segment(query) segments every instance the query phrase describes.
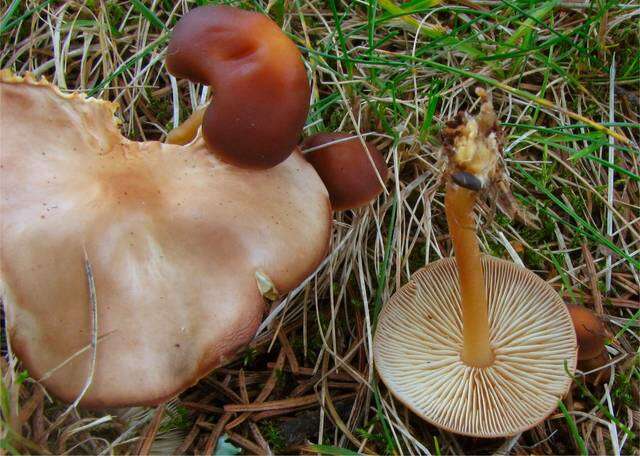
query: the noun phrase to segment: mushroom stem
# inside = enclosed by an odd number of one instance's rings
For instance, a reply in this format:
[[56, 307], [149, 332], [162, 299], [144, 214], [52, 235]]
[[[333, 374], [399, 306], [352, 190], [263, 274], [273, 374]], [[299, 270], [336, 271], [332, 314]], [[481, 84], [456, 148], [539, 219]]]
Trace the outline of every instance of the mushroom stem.
[[187, 120], [170, 131], [167, 136], [165, 142], [171, 144], [185, 145], [189, 143], [197, 136], [198, 130], [202, 124], [203, 119], [207, 106], [202, 106], [193, 112]]
[[463, 326], [463, 349], [461, 355], [462, 361], [469, 366], [481, 368], [491, 366], [494, 361], [494, 355], [490, 344], [488, 310], [485, 291], [485, 284], [473, 213], [477, 192], [459, 186], [452, 182], [448, 182], [445, 198], [445, 207], [447, 220], [453, 244], [460, 283]]

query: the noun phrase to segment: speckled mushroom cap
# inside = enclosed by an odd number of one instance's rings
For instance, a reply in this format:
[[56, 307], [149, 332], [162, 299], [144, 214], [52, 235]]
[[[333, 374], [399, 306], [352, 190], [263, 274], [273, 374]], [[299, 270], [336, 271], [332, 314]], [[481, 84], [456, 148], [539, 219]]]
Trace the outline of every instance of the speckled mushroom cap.
[[542, 421], [556, 408], [558, 400], [567, 393], [571, 380], [564, 367], [573, 373], [576, 363], [576, 338], [568, 311], [556, 292], [545, 282], [533, 273], [510, 262], [485, 256], [482, 260], [487, 289], [491, 344], [495, 354], [495, 364], [486, 368], [472, 368], [460, 360], [462, 345], [462, 324], [459, 287], [455, 259], [447, 258], [430, 264], [416, 273], [385, 305], [380, 315], [374, 342], [375, 365], [382, 380], [395, 397], [418, 415], [435, 425], [452, 432], [477, 437], [500, 437], [512, 435], [530, 428]]
[[331, 214], [328, 193], [316, 172], [297, 151], [274, 168], [260, 171], [244, 170], [218, 161], [200, 138], [185, 146], [130, 141], [122, 136], [113, 118], [114, 104], [62, 93], [45, 81], [18, 78], [5, 71], [0, 72], [0, 288], [5, 302], [8, 331], [13, 349], [34, 379], [50, 374], [43, 383], [51, 393], [66, 401], [75, 400], [89, 375], [91, 331], [89, 292], [84, 267], [84, 250], [92, 266], [97, 296], [98, 343], [95, 376], [81, 404], [92, 407], [161, 403], [188, 387], [243, 348], [253, 337], [266, 308], [255, 277], [268, 278], [278, 291], [287, 292], [304, 280], [317, 266], [328, 250]]

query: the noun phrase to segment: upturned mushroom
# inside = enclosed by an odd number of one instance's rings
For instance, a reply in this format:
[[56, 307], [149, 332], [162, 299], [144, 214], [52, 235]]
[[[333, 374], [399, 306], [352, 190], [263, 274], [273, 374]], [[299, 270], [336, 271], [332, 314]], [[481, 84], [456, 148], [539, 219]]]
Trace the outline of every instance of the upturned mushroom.
[[175, 27], [168, 48], [166, 62], [169, 72], [178, 77], [213, 86], [214, 99], [204, 113], [202, 121], [203, 136], [209, 149], [222, 161], [244, 168], [263, 169], [277, 165], [290, 155], [298, 143], [309, 110], [310, 88], [302, 58], [296, 46], [271, 19], [264, 15], [226, 6], [201, 6], [190, 11], [182, 17]]
[[320, 133], [306, 139], [302, 145], [304, 155], [308, 162], [312, 164], [328, 189], [333, 209], [339, 211], [358, 208], [369, 203], [384, 191], [384, 185], [390, 174], [383, 157], [377, 147], [372, 142], [366, 142], [366, 149], [358, 137], [343, 133]]
[[449, 160], [446, 182], [445, 206], [455, 257], [433, 262], [414, 274], [409, 282], [391, 297], [380, 314], [374, 341], [374, 355], [377, 371], [391, 393], [420, 417], [446, 430], [475, 437], [495, 437], [508, 436], [532, 427], [546, 418], [569, 389], [571, 378], [564, 369], [574, 372], [576, 361], [576, 338], [570, 316], [564, 304], [552, 287], [530, 271], [513, 263], [480, 254], [473, 211], [478, 195], [500, 177], [501, 155], [501, 135], [492, 106], [484, 91], [477, 91], [484, 101], [477, 117], [463, 113], [445, 129], [445, 146]]
[[[80, 395], [94, 365], [92, 380], [80, 403], [91, 408], [160, 403], [180, 392], [234, 355], [251, 340], [263, 315], [264, 303], [256, 278], [284, 294], [299, 284], [315, 269], [328, 250], [331, 209], [326, 189], [315, 171], [296, 150], [285, 161], [268, 170], [245, 170], [226, 164], [211, 154], [200, 137], [186, 146], [130, 141], [121, 135], [114, 118], [115, 104], [62, 93], [49, 83], [1, 71], [0, 76], [0, 279], [11, 346], [33, 378], [40, 379], [51, 393], [68, 402]], [[85, 251], [95, 285], [97, 331], [92, 332], [92, 309], [85, 271]]]

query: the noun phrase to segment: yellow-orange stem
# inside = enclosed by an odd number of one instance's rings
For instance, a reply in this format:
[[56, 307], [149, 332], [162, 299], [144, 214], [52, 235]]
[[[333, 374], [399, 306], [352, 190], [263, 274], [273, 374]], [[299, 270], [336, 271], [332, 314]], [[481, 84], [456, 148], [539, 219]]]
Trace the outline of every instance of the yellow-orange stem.
[[166, 143], [171, 144], [185, 145], [191, 142], [195, 138], [202, 123], [203, 117], [206, 110], [207, 106], [202, 106], [192, 113], [187, 120], [169, 132], [165, 141]]
[[476, 201], [476, 192], [461, 187], [451, 182], [447, 185], [445, 200], [446, 214], [453, 245], [460, 282], [463, 325], [463, 350], [461, 354], [462, 361], [472, 367], [486, 367], [492, 365], [494, 360], [494, 355], [490, 345], [488, 311], [485, 292], [485, 284], [474, 218], [474, 208]]

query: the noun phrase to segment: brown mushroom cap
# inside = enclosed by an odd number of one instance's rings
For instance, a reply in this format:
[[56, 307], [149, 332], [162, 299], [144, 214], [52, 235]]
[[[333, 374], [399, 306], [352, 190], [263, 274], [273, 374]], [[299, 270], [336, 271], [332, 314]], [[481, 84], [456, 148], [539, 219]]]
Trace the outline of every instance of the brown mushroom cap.
[[[375, 145], [368, 141], [366, 150], [363, 146], [359, 138], [348, 134], [340, 133], [320, 133], [306, 139], [302, 145], [303, 149], [314, 149], [304, 154], [305, 158], [313, 165], [328, 189], [333, 209], [338, 211], [357, 208], [369, 203], [377, 197], [384, 189], [380, 182], [386, 182], [390, 174], [383, 157]], [[372, 164], [372, 160], [375, 165], [375, 170]]]
[[578, 349], [578, 359], [581, 361], [590, 360], [599, 356], [604, 350], [606, 339], [606, 332], [602, 322], [595, 313], [582, 306], [568, 304], [567, 307], [572, 319], [577, 337]]
[[120, 134], [113, 117], [114, 104], [61, 93], [49, 84], [0, 72], [0, 233], [1, 237], [0, 274], [11, 346], [35, 380], [50, 372], [44, 383], [51, 393], [67, 401], [76, 399], [89, 373], [91, 325], [88, 287], [84, 269], [84, 250], [92, 266], [97, 295], [98, 343], [95, 376], [81, 404], [96, 407], [159, 403], [181, 392], [250, 342], [262, 317], [265, 304], [256, 284], [256, 273], [269, 278], [280, 292], [288, 292], [314, 270], [327, 252], [330, 230], [331, 208], [324, 184], [298, 151], [270, 170], [251, 171], [224, 164], [210, 154], [201, 138], [185, 146], [129, 141]]
[[286, 159], [297, 144], [309, 110], [310, 89], [301, 54], [293, 43], [272, 20], [261, 14], [226, 6], [204, 6], [193, 9], [182, 17], [175, 27], [168, 48], [166, 63], [168, 69], [174, 76], [212, 85], [215, 97], [204, 114], [203, 133], [208, 146], [222, 161], [245, 168], [262, 169], [272, 167]]
[[499, 437], [512, 435], [532, 427], [543, 420], [556, 408], [558, 400], [568, 391], [571, 381], [565, 370], [565, 362], [570, 373], [576, 366], [576, 338], [570, 316], [564, 304], [553, 288], [530, 271], [507, 261], [485, 256], [482, 260], [486, 281], [491, 344], [495, 354], [495, 364], [484, 368], [471, 367], [461, 362], [462, 340], [462, 321], [459, 282], [454, 258], [448, 258], [430, 264], [413, 275], [410, 282], [393, 295], [380, 314], [374, 341], [374, 359], [378, 373], [392, 394], [422, 418], [446, 430], [476, 437]]

